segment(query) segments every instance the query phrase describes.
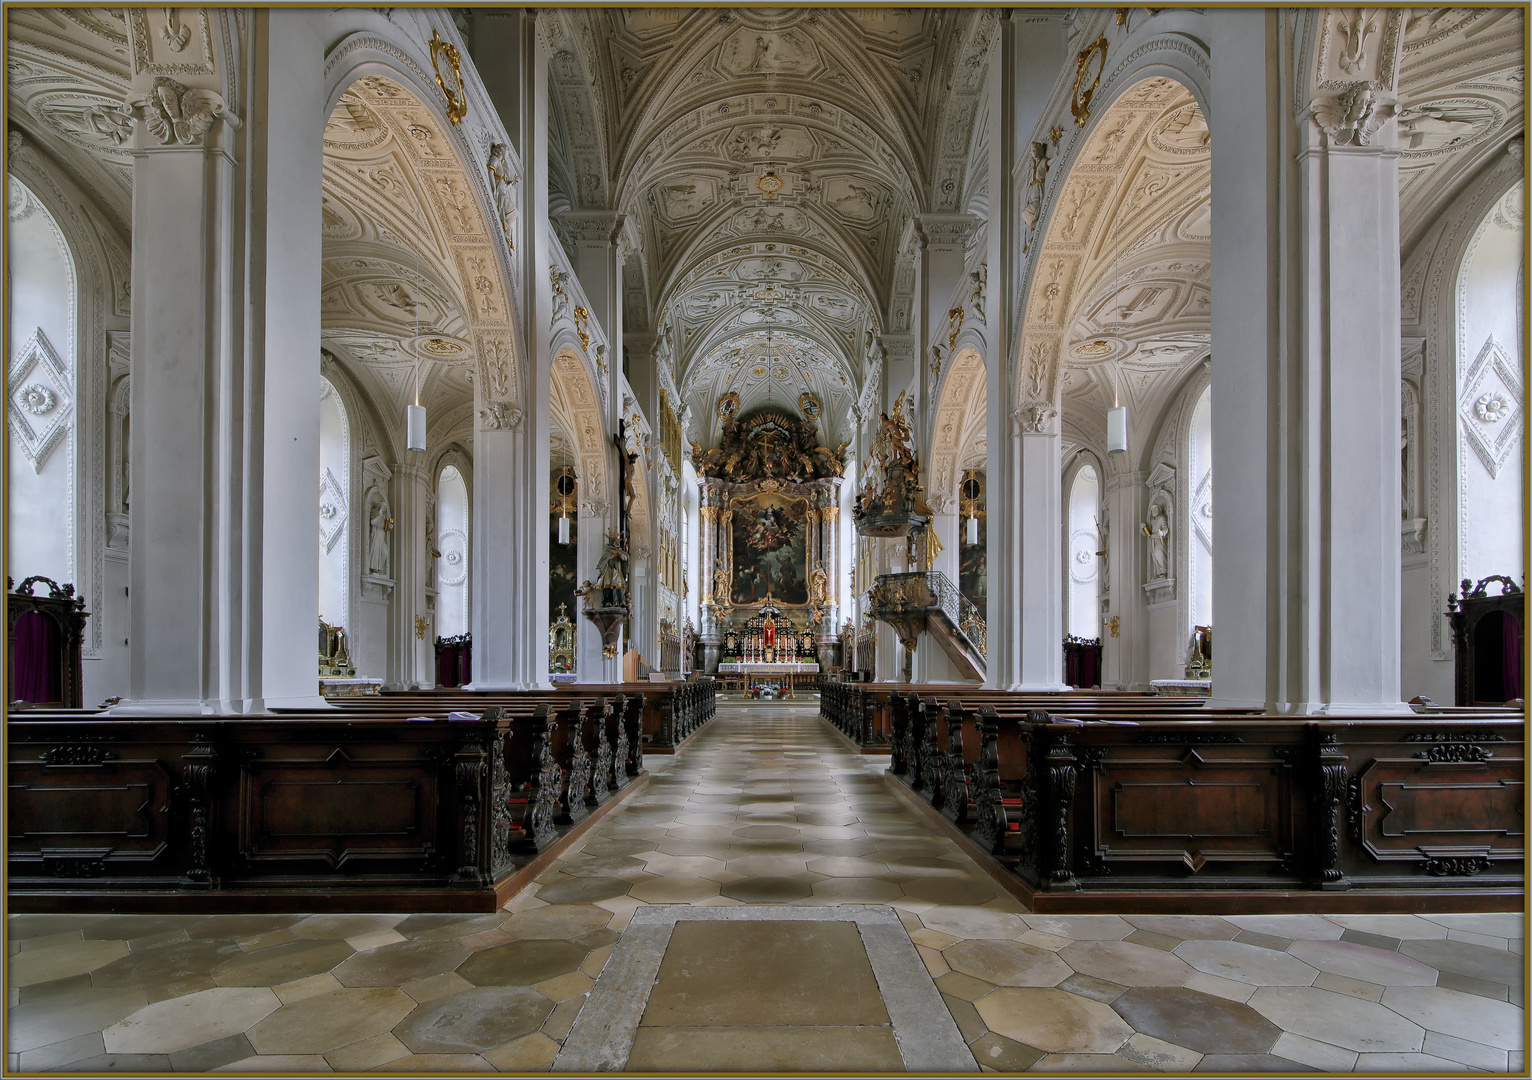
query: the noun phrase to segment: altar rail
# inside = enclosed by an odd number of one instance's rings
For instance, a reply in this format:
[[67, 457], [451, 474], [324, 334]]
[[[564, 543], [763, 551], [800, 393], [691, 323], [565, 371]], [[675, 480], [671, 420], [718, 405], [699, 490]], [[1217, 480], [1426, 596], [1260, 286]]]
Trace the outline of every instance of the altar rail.
[[[417, 692], [350, 701], [333, 710], [252, 717], [131, 717], [30, 713], [10, 717], [7, 733], [10, 766], [8, 879], [11, 911], [495, 911], [575, 829], [641, 778], [645, 752], [669, 752], [713, 715], [712, 684], [701, 683], [589, 687], [518, 693]], [[477, 719], [447, 720], [448, 712], [476, 713]]]
[[1521, 910], [1524, 885], [1523, 789], [1525, 768], [1522, 717], [1510, 709], [1444, 716], [1313, 717], [1219, 714], [1196, 708], [1132, 710], [1121, 701], [1057, 699], [1053, 711], [891, 692], [891, 778], [958, 832], [970, 850], [1010, 870], [1013, 891], [1036, 911], [1199, 913]]

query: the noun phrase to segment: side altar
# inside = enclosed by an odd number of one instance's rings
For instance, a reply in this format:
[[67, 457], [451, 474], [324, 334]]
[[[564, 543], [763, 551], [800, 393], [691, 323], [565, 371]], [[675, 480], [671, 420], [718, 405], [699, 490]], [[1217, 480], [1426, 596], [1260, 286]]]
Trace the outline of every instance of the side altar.
[[841, 574], [838, 534], [840, 489], [846, 443], [832, 450], [817, 443], [817, 402], [800, 417], [770, 406], [739, 418], [737, 395], [728, 394], [719, 403], [723, 445], [706, 451], [694, 442], [692, 459], [700, 479], [700, 562], [712, 570], [704, 578], [698, 664], [701, 671], [718, 674], [721, 663], [787, 663], [831, 667], [836, 663], [838, 607], [829, 587]]

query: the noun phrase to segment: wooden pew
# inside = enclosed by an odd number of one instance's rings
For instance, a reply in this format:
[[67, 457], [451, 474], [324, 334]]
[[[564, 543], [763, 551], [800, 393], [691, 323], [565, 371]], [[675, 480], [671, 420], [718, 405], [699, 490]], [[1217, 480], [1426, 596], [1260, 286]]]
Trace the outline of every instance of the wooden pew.
[[1037, 911], [1328, 911], [1519, 910], [1522, 887], [1521, 789], [1524, 761], [1521, 716], [1503, 709], [1451, 716], [1301, 717], [1183, 710], [1098, 708], [1086, 720], [1026, 707], [1030, 695], [1014, 695], [1005, 710], [953, 698], [943, 703], [894, 691], [890, 696], [906, 768], [889, 772], [962, 829], [965, 839], [1015, 873], [1015, 892]]

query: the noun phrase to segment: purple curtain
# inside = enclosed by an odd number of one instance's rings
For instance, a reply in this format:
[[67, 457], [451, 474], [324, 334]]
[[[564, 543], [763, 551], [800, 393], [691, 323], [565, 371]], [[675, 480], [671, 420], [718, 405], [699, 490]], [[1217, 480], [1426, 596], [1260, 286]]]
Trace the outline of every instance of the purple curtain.
[[460, 680], [457, 685], [461, 686], [470, 684], [472, 680], [471, 643], [459, 646], [460, 674]]
[[12, 649], [13, 698], [32, 702], [53, 703], [62, 702], [60, 642], [58, 627], [54, 619], [40, 612], [32, 611], [21, 615], [15, 624]]
[[458, 646], [439, 646], [437, 652], [437, 682], [439, 686], [450, 688], [460, 685], [457, 677], [459, 668], [458, 651]]
[[1100, 681], [1099, 675], [1101, 648], [1097, 646], [1078, 646], [1079, 652], [1078, 671], [1079, 681], [1076, 685], [1086, 688], [1096, 687]]
[[1500, 615], [1501, 628], [1502, 700], [1507, 701], [1522, 697], [1522, 648], [1520, 622], [1507, 612]]

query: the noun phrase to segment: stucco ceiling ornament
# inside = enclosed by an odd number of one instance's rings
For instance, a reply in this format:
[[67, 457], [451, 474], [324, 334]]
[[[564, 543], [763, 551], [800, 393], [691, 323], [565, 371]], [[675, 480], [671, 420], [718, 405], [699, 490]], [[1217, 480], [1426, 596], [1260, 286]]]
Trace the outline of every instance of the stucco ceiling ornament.
[[1458, 425], [1464, 440], [1492, 478], [1517, 451], [1524, 419], [1522, 403], [1523, 386], [1517, 367], [1503, 345], [1491, 334], [1463, 377], [1458, 407], [1462, 422]]
[[1498, 423], [1508, 417], [1511, 411], [1511, 404], [1503, 395], [1497, 392], [1491, 392], [1483, 395], [1474, 402], [1474, 414], [1482, 422], [1488, 424]]
[[56, 394], [48, 388], [38, 383], [34, 383], [23, 388], [20, 397], [21, 404], [32, 414], [36, 416], [44, 415], [54, 408], [58, 399]]
[[319, 496], [321, 541], [326, 552], [330, 552], [339, 540], [348, 517], [347, 510], [348, 500], [341, 484], [330, 469], [326, 467], [321, 478]]
[[43, 330], [38, 327], [21, 347], [9, 370], [10, 407], [7, 411], [12, 438], [38, 474], [52, 453], [69, 435], [72, 401], [68, 391], [71, 381], [68, 368], [52, 346]]

